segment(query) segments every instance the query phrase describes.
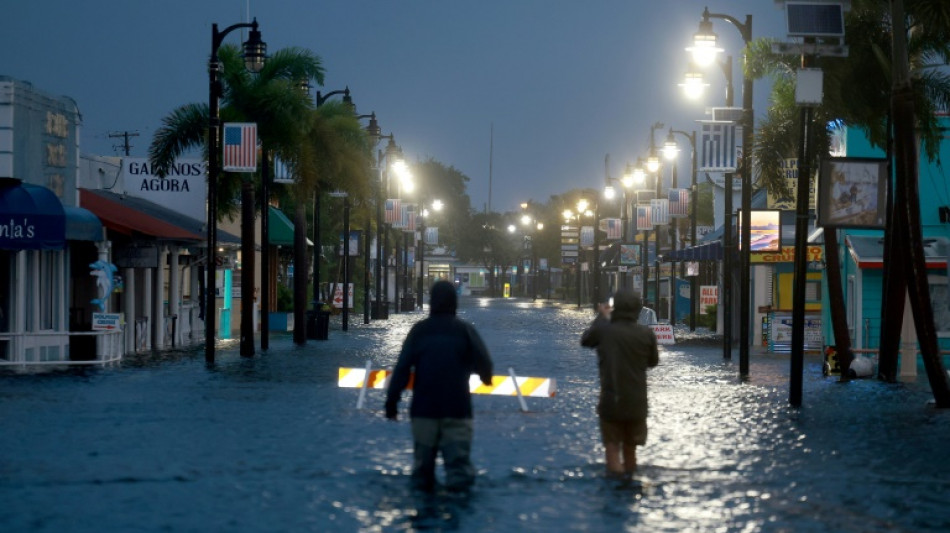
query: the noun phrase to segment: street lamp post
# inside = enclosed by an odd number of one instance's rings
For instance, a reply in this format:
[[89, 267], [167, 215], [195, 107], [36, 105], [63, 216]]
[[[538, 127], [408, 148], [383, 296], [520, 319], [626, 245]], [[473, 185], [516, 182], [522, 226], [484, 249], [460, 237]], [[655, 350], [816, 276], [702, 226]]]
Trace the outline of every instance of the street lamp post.
[[[388, 252], [388, 239], [389, 235], [388, 226], [384, 221], [383, 210], [383, 191], [388, 192], [389, 166], [392, 162], [391, 158], [397, 157], [399, 150], [394, 141], [394, 137], [391, 132], [388, 136], [379, 135], [379, 139], [388, 138], [388, 143], [385, 151], [379, 150], [377, 157], [377, 166], [380, 173], [377, 185], [377, 203], [376, 207], [377, 225], [375, 284], [376, 290], [375, 301], [377, 318], [388, 318], [388, 300], [382, 300], [384, 294], [388, 296], [388, 258], [383, 255]], [[385, 302], [385, 313], [383, 306]]]
[[[314, 280], [313, 293], [313, 300], [314, 312], [312, 316], [313, 320], [316, 321], [316, 313], [319, 309], [320, 305], [320, 261], [321, 249], [320, 212], [321, 208], [320, 199], [320, 192], [317, 188], [314, 193], [313, 248], [314, 246], [313, 259]], [[352, 99], [349, 92], [348, 86], [342, 90], [335, 90], [325, 94], [317, 91], [315, 103], [318, 108], [324, 104], [331, 96], [343, 94], [343, 103], [352, 107]], [[314, 325], [309, 331], [317, 331]], [[344, 308], [346, 304], [346, 295], [344, 295]]]
[[251, 72], [259, 72], [263, 66], [266, 55], [266, 44], [261, 40], [261, 36], [256, 18], [250, 23], [237, 23], [219, 31], [216, 22], [212, 26], [212, 43], [209, 64], [209, 132], [208, 139], [207, 256], [205, 296], [205, 358], [207, 363], [213, 363], [215, 355], [216, 295], [217, 201], [217, 191], [220, 162], [219, 146], [220, 136], [220, 122], [219, 99], [223, 92], [219, 78], [219, 64], [218, 51], [226, 35], [239, 28], [250, 28], [248, 39], [243, 45], [245, 66]]
[[[425, 263], [426, 229], [426, 218], [429, 214], [428, 210], [423, 204], [420, 214], [420, 237], [418, 250], [417, 254], [420, 267], [419, 277], [417, 286], [418, 302], [419, 310], [423, 309], [423, 302], [425, 283]], [[444, 205], [441, 200], [436, 199], [431, 202], [432, 211], [441, 211]]]
[[[698, 170], [696, 144], [696, 135], [695, 131], [690, 132], [675, 130], [671, 128], [664, 146], [664, 150], [669, 159], [669, 153], [677, 154], [678, 150], [674, 135], [680, 135], [686, 137], [690, 144], [691, 175], [690, 210], [690, 246], [697, 246], [697, 217], [698, 199], [697, 174]], [[698, 276], [690, 282], [690, 330], [695, 332], [698, 288]], [[675, 315], [675, 296], [673, 310]]]
[[[694, 47], [705, 48], [711, 53], [712, 58], [721, 50], [716, 47], [716, 35], [712, 30], [711, 19], [721, 19], [730, 23], [738, 30], [745, 45], [744, 55], [742, 107], [742, 128], [743, 156], [739, 168], [742, 185], [741, 199], [740, 272], [740, 376], [747, 376], [749, 372], [750, 324], [751, 290], [750, 283], [750, 266], [751, 184], [751, 154], [753, 139], [754, 118], [753, 113], [753, 82], [748, 73], [748, 47], [752, 40], [752, 15], [747, 15], [744, 22], [726, 14], [710, 13], [706, 7], [703, 13], [703, 18], [699, 25], [699, 30], [694, 36]], [[732, 190], [727, 190], [727, 199], [731, 194]], [[694, 52], [694, 58], [700, 59]], [[710, 54], [705, 54], [708, 59]]]

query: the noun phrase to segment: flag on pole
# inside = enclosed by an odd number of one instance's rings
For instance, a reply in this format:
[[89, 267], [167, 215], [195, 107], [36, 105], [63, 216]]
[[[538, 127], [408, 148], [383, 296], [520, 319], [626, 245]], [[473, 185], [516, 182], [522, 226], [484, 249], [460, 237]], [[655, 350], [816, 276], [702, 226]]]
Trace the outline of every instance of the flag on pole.
[[707, 122], [702, 122], [701, 147], [701, 158], [698, 171], [736, 172], [738, 157], [741, 149], [737, 144], [741, 138], [742, 128], [731, 122]]
[[273, 166], [274, 170], [272, 179], [273, 183], [293, 184], [294, 180], [286, 163], [282, 159], [275, 155], [273, 158]]
[[600, 221], [600, 229], [606, 233], [606, 239], [611, 240], [616, 240], [621, 238], [622, 234], [622, 226], [620, 218], [607, 218]]
[[256, 123], [224, 123], [222, 170], [233, 172], [257, 172], [257, 128]]
[[414, 204], [403, 204], [402, 207], [401, 220], [401, 224], [396, 227], [409, 231], [415, 231], [416, 227], [415, 206]]
[[647, 231], [654, 230], [652, 212], [652, 206], [645, 204], [635, 206], [637, 210], [636, 225], [636, 229], [639, 231]]
[[581, 247], [592, 247], [594, 243], [594, 226], [582, 226], [580, 230], [579, 243]]
[[399, 199], [387, 199], [385, 202], [385, 223], [391, 224], [395, 224], [401, 216], [400, 201]]
[[669, 203], [668, 199], [655, 199], [651, 201], [653, 225], [665, 225], [669, 224]]
[[669, 216], [675, 218], [680, 218], [688, 216], [689, 210], [690, 190], [685, 188], [669, 189]]
[[426, 227], [424, 241], [426, 245], [434, 246], [438, 246], [438, 227]]

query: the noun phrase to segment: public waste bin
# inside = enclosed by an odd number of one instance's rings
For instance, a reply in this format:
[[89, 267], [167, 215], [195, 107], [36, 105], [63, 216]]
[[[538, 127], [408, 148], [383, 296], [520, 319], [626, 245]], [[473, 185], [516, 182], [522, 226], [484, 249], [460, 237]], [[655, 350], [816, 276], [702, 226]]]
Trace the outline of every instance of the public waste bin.
[[308, 310], [306, 313], [307, 324], [306, 331], [308, 339], [321, 340], [328, 340], [330, 312], [318, 308], [317, 310]]
[[380, 302], [378, 306], [374, 300], [371, 305], [371, 318], [374, 320], [385, 319], [389, 319], [389, 302], [387, 301]]

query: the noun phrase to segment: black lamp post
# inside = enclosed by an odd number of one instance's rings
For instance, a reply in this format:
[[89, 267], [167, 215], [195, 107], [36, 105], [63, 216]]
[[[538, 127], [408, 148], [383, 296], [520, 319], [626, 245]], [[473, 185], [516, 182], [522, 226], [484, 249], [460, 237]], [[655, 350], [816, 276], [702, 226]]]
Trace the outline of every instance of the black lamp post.
[[[315, 189], [314, 196], [313, 248], [314, 247], [313, 263], [314, 275], [313, 298], [314, 312], [311, 316], [316, 320], [316, 311], [318, 311], [320, 306], [320, 295], [319, 291], [320, 283], [320, 257], [321, 253], [320, 214], [320, 191]], [[337, 90], [331, 91], [325, 95], [318, 91], [315, 100], [316, 107], [321, 107], [331, 96], [342, 94], [344, 104], [352, 107], [353, 105], [348, 86], [341, 90]], [[316, 331], [316, 327], [308, 328], [308, 331]]]
[[[739, 165], [739, 169], [742, 186], [741, 198], [740, 273], [740, 376], [747, 376], [749, 371], [750, 325], [751, 296], [750, 289], [750, 265], [751, 185], [751, 157], [745, 157], [745, 152], [752, 153], [754, 120], [753, 113], [753, 80], [749, 77], [747, 68], [743, 68], [742, 123], [743, 158]], [[746, 15], [744, 23], [729, 15], [708, 12], [706, 8], [699, 26], [699, 30], [694, 36], [695, 47], [708, 49], [713, 55], [720, 50], [716, 46], [716, 35], [712, 30], [711, 19], [721, 19], [730, 23], [738, 30], [745, 45], [743, 62], [748, 66], [748, 46], [752, 40], [752, 15]], [[731, 196], [732, 191], [727, 189], [727, 198]]]
[[209, 65], [209, 132], [208, 139], [207, 252], [205, 308], [205, 357], [207, 363], [213, 363], [215, 355], [216, 305], [216, 259], [217, 237], [216, 233], [217, 215], [217, 191], [220, 162], [219, 146], [220, 130], [219, 99], [223, 92], [219, 78], [219, 64], [218, 51], [226, 35], [239, 28], [250, 28], [248, 39], [243, 45], [245, 66], [250, 72], [259, 72], [263, 66], [266, 56], [266, 45], [261, 39], [261, 35], [255, 18], [252, 23], [238, 23], [219, 31], [216, 23], [212, 25], [212, 44]]
[[[388, 225], [384, 224], [383, 207], [383, 191], [388, 191], [388, 181], [390, 158], [397, 156], [400, 151], [394, 141], [394, 137], [392, 133], [386, 136], [380, 135], [378, 139], [387, 138], [389, 141], [385, 151], [378, 151], [377, 166], [380, 173], [377, 185], [377, 203], [376, 207], [377, 223], [377, 236], [375, 280], [376, 293], [375, 302], [377, 318], [388, 318], [388, 300], [383, 301], [383, 295], [388, 293], [388, 257], [384, 257], [384, 253], [388, 253]], [[382, 274], [385, 267], [385, 279]], [[384, 302], [386, 310], [382, 310]]]
[[[370, 213], [367, 209], [367, 216], [365, 225], [364, 248], [364, 278], [363, 282], [364, 288], [364, 305], [363, 320], [364, 324], [370, 324], [370, 308], [371, 304], [370, 297], [370, 243], [372, 236], [372, 226]], [[366, 128], [367, 135], [370, 139], [374, 148], [381, 137], [381, 130], [376, 119], [374, 111], [367, 115], [358, 115], [357, 119], [369, 118], [370, 120]], [[377, 215], [379, 214], [378, 185], [377, 183], [377, 197], [376, 201]], [[381, 229], [381, 225], [376, 227]]]
[[[696, 246], [697, 206], [697, 167], [696, 136], [695, 131], [691, 132], [676, 130], [670, 128], [664, 147], [669, 158], [669, 153], [677, 154], [678, 150], [674, 135], [680, 135], [686, 137], [690, 144], [691, 175], [690, 212], [690, 246]], [[690, 331], [695, 331], [698, 288], [698, 276], [690, 282]], [[675, 294], [673, 300], [673, 315], [675, 318]], [[677, 185], [674, 170], [674, 187]], [[674, 252], [676, 249], [676, 244], [674, 239]]]
[[[418, 300], [417, 304], [419, 309], [423, 309], [423, 301], [426, 272], [425, 268], [426, 224], [426, 219], [429, 214], [427, 207], [424, 204], [421, 208], [419, 217], [420, 223], [420, 237], [417, 254], [420, 267], [417, 289]], [[440, 200], [436, 199], [431, 202], [432, 209], [435, 211], [441, 211], [443, 204]]]

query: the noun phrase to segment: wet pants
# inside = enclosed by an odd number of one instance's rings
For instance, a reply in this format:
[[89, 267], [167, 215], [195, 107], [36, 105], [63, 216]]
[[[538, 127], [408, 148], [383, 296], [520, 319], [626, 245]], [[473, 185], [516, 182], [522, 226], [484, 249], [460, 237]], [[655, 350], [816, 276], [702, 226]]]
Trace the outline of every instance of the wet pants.
[[433, 490], [435, 485], [435, 474], [437, 454], [441, 451], [446, 475], [446, 487], [450, 490], [464, 490], [473, 485], [476, 471], [470, 460], [471, 445], [473, 434], [473, 419], [455, 418], [425, 418], [415, 417], [411, 422], [414, 445], [414, 461], [412, 473], [412, 481], [415, 488], [428, 491]]

